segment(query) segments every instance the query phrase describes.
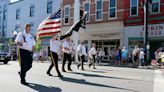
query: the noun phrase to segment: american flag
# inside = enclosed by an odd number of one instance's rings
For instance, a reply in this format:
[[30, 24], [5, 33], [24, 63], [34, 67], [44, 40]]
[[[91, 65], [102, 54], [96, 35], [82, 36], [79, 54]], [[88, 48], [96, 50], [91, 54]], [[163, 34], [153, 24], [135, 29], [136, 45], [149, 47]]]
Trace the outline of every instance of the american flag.
[[60, 33], [61, 23], [61, 9], [59, 9], [59, 10], [48, 17], [44, 20], [42, 22], [39, 26], [38, 28], [37, 37], [41, 38], [46, 37], [50, 37], [55, 34]]

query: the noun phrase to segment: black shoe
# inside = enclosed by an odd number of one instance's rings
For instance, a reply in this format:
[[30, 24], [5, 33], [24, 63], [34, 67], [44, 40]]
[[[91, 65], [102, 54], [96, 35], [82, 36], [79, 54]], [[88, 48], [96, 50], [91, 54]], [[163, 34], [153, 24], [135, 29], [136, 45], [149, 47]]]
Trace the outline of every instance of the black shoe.
[[30, 84], [25, 81], [21, 81], [21, 84], [26, 85], [27, 85]]
[[79, 63], [77, 66], [78, 70], [80, 66], [80, 65]]
[[21, 76], [20, 73], [20, 71], [18, 72], [19, 76]]
[[90, 68], [92, 64], [89, 64], [89, 68]]
[[62, 72], [66, 72], [63, 68], [62, 71]]
[[68, 71], [72, 71], [72, 69], [68, 69]]
[[52, 74], [47, 72], [48, 75], [51, 76], [52, 76]]
[[96, 69], [96, 67], [93, 67], [93, 69]]
[[61, 74], [56, 77], [64, 78], [63, 77], [63, 76]]
[[83, 67], [81, 70], [85, 71], [85, 69]]

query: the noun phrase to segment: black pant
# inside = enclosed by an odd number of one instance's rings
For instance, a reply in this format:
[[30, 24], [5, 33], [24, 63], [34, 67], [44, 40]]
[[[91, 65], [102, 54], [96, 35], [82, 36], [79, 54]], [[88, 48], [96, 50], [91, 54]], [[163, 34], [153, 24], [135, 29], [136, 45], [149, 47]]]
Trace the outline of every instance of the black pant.
[[93, 56], [93, 60], [90, 62], [89, 66], [93, 65], [93, 67], [95, 67], [95, 63], [96, 59], [95, 61], [95, 55], [91, 55]]
[[26, 72], [32, 67], [32, 61], [33, 61], [32, 57], [33, 53], [27, 50], [21, 49], [20, 47], [19, 52], [19, 60], [21, 69], [20, 72], [21, 81], [25, 81]]
[[83, 56], [79, 56], [80, 60], [79, 58], [80, 64], [77, 64], [80, 66], [81, 64], [81, 68], [83, 71], [84, 67], [85, 57], [85, 55], [81, 55]]
[[71, 62], [72, 64], [71, 54], [64, 53], [62, 65], [62, 70], [65, 70], [65, 67], [64, 69], [66, 61], [68, 60], [68, 70], [71, 70]]
[[59, 72], [58, 63], [58, 57], [57, 53], [50, 51], [51, 63], [51, 64], [47, 72], [47, 73], [51, 73], [50, 72], [53, 67], [54, 65], [57, 72], [58, 76], [62, 74]]

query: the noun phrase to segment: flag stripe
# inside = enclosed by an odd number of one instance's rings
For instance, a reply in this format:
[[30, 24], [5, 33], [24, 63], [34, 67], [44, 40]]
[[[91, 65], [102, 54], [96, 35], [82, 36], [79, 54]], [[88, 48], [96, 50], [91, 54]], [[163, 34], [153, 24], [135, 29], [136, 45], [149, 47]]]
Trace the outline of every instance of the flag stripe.
[[37, 33], [39, 34], [46, 33], [47, 32], [51, 32], [60, 31], [60, 28], [52, 30], [42, 30]]
[[60, 33], [60, 31], [55, 31], [57, 32], [50, 32], [39, 34], [39, 36], [41, 36], [52, 35], [56, 33]]
[[39, 31], [42, 30], [51, 30], [56, 29], [61, 27], [59, 26], [55, 27], [52, 27], [39, 29]]
[[49, 28], [56, 27], [60, 27], [62, 25], [60, 24], [55, 24], [51, 25], [45, 25], [39, 29], [37, 30], [40, 31], [45, 30], [42, 28]]
[[54, 24], [60, 24], [60, 21], [51, 21], [53, 22], [49, 22], [45, 23], [45, 25]]

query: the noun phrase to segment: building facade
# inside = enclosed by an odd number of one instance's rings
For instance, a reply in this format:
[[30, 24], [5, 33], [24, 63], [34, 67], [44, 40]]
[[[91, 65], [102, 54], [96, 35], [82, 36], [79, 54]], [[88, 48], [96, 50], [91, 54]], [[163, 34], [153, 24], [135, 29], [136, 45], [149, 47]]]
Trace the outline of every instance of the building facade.
[[7, 25], [8, 10], [8, 5], [10, 2], [10, 0], [0, 0], [0, 49], [7, 47], [7, 46], [4, 44], [8, 42], [5, 42], [5, 41], [6, 37], [5, 39], [7, 32], [7, 27], [8, 23]]
[[[123, 30], [124, 26], [123, 22], [124, 4], [124, 0], [79, 0], [80, 2], [80, 9], [86, 11], [87, 13], [87, 19], [86, 30], [80, 30], [79, 34], [78, 32], [79, 40], [83, 40], [85, 41], [88, 48], [89, 49], [91, 48], [91, 44], [96, 42], [97, 48], [103, 48], [106, 54], [107, 55], [110, 50], [115, 50], [119, 47], [122, 47], [123, 41]], [[62, 28], [63, 32], [64, 32], [70, 28], [70, 27], [73, 23], [74, 17], [74, 0], [63, 0], [62, 8], [63, 14]]]
[[[124, 18], [124, 42], [125, 46], [131, 50], [132, 49], [136, 46], [138, 45], [141, 48], [145, 47], [144, 46], [144, 13], [143, 6], [141, 2], [143, 0], [124, 0], [125, 5]], [[152, 0], [152, 4], [150, 4], [149, 11], [148, 29], [148, 36], [150, 47], [150, 55], [154, 56], [153, 55], [153, 54], [156, 49], [163, 48], [164, 46], [164, 0]]]

